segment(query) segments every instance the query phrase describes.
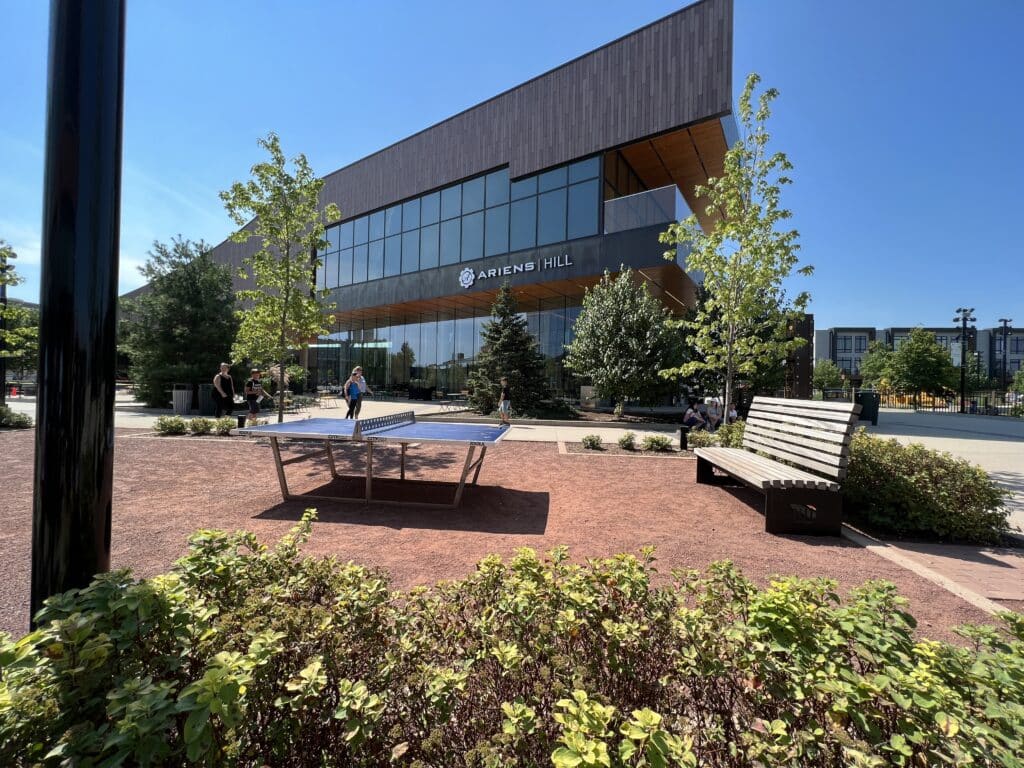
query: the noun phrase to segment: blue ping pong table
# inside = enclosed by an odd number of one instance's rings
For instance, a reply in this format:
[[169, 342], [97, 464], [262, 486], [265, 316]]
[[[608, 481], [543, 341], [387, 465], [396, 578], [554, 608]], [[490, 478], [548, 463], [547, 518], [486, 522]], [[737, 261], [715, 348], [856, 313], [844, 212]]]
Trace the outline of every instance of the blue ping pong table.
[[[413, 411], [409, 411], [381, 417], [359, 420], [316, 418], [293, 422], [234, 429], [235, 434], [269, 439], [275, 462], [278, 479], [284, 500], [320, 499], [334, 501], [352, 501], [448, 508], [458, 507], [468, 478], [472, 472], [471, 484], [476, 485], [487, 448], [495, 446], [507, 435], [508, 427], [481, 424], [432, 422], [417, 422]], [[373, 498], [373, 462], [375, 445], [388, 444], [400, 446], [400, 479], [405, 481], [405, 458], [408, 446], [421, 443], [464, 444], [468, 451], [452, 503], [406, 502]], [[283, 467], [326, 455], [332, 477], [339, 479], [353, 479], [353, 477], [339, 474], [331, 444], [342, 441], [363, 442], [366, 446], [365, 492], [362, 498], [290, 493]], [[322, 443], [324, 448], [283, 460], [278, 441], [283, 439]]]

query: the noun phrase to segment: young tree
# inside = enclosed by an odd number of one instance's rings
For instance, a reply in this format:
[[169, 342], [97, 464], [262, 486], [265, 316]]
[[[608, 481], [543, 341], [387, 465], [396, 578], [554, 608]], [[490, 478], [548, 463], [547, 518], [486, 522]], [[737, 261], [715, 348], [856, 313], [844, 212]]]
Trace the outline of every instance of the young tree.
[[1010, 385], [1010, 390], [1016, 393], [1024, 395], [1024, 367], [1015, 372], [1014, 377]]
[[834, 362], [828, 359], [821, 359], [815, 363], [812, 376], [812, 387], [815, 389], [823, 389], [838, 388], [842, 386], [843, 381], [842, 372]]
[[468, 384], [471, 390], [470, 403], [482, 413], [491, 413], [497, 405], [501, 377], [507, 377], [512, 406], [519, 413], [535, 411], [541, 400], [549, 396], [543, 354], [539, 351], [537, 340], [530, 334], [525, 317], [519, 314], [516, 301], [509, 285], [501, 286], [491, 311], [492, 320], [484, 324], [481, 349], [475, 368], [469, 377]]
[[893, 366], [894, 352], [883, 343], [879, 341], [871, 341], [860, 363], [859, 368], [863, 385], [880, 386], [884, 382], [892, 383], [894, 379]]
[[[787, 338], [786, 324], [805, 310], [809, 297], [805, 291], [790, 300], [782, 284], [795, 270], [806, 277], [813, 272], [812, 266], [797, 267], [798, 231], [781, 228], [792, 213], [779, 205], [782, 187], [792, 182], [787, 175], [792, 166], [783, 152], [768, 153], [770, 137], [766, 126], [777, 91], [770, 88], [761, 94], [755, 111], [753, 101], [759, 75], [749, 75], [738, 105], [744, 136], [726, 152], [722, 177], [713, 177], [695, 190], [697, 195], [708, 201], [707, 213], [717, 221], [712, 232], [703, 232], [695, 215], [672, 225], [661, 236], [662, 243], [691, 246], [686, 269], [703, 272], [708, 299], [687, 325], [693, 332], [700, 356], [664, 373], [688, 375], [706, 369], [722, 376], [728, 405], [737, 376], [753, 377], [759, 368], [777, 366], [805, 340]], [[666, 259], [675, 260], [675, 248], [665, 253]]]
[[13, 248], [5, 241], [0, 238], [0, 405], [4, 405], [7, 393], [6, 384], [8, 367], [36, 368], [38, 355], [38, 312], [7, 298], [7, 287], [20, 284], [24, 281], [16, 272], [13, 262], [18, 257]]
[[146, 264], [139, 269], [149, 284], [149, 291], [122, 303], [120, 330], [122, 337], [120, 346], [128, 355], [137, 398], [152, 407], [164, 407], [169, 399], [167, 391], [174, 382], [193, 383], [211, 381], [220, 363], [228, 359], [237, 328], [230, 267], [215, 263], [209, 254], [210, 246], [202, 241], [195, 243], [178, 236], [169, 246], [155, 241]]
[[[319, 197], [324, 182], [313, 173], [303, 153], [291, 159], [295, 173], [290, 173], [277, 135], [272, 132], [257, 143], [271, 155], [269, 160], [252, 166], [252, 179], [244, 183], [238, 182], [219, 194], [230, 216], [240, 228], [231, 238], [242, 244], [252, 237], [259, 238], [259, 250], [244, 262], [243, 277], [253, 279], [256, 288], [238, 291], [237, 296], [246, 308], [238, 312], [241, 322], [234, 350], [234, 356], [264, 363], [274, 363], [284, 368], [292, 351], [306, 348], [312, 339], [327, 332], [327, 312], [334, 308], [323, 301], [326, 291], [315, 290], [315, 269], [321, 264], [314, 254], [329, 246], [324, 238], [325, 222], [340, 219], [340, 212], [333, 202], [320, 208]], [[278, 398], [278, 422], [283, 421], [284, 403], [283, 387]]]
[[574, 326], [575, 337], [567, 349], [566, 366], [576, 374], [591, 380], [599, 395], [617, 400], [616, 412], [621, 414], [625, 399], [632, 398], [649, 401], [676, 384], [676, 380], [661, 378], [658, 373], [682, 355], [682, 334], [668, 325], [670, 314], [664, 306], [651, 296], [646, 285], [628, 268], [624, 268], [615, 279], [606, 271], [600, 283], [586, 292], [582, 310]]
[[947, 390], [955, 388], [959, 379], [957, 371], [953, 365], [948, 350], [936, 341], [934, 335], [921, 328], [914, 328], [908, 337], [894, 354], [892, 362], [893, 385], [912, 391], [916, 405], [920, 391], [932, 394], [942, 394]]

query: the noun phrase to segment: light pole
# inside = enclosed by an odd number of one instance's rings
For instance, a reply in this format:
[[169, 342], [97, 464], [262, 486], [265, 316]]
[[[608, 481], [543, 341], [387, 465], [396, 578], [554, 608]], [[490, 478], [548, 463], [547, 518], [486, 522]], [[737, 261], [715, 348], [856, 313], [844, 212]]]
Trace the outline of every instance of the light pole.
[[7, 392], [6, 383], [7, 369], [5, 352], [6, 348], [7, 313], [8, 305], [7, 291], [8, 275], [9, 270], [13, 271], [13, 265], [8, 263], [17, 256], [13, 249], [4, 243], [0, 247], [0, 405], [5, 405]]
[[957, 314], [953, 321], [955, 323], [959, 322], [961, 325], [960, 344], [961, 343], [960, 378], [960, 414], [965, 413], [966, 377], [966, 368], [965, 364], [967, 347], [967, 323], [977, 321], [972, 315], [974, 308], [964, 308], [960, 307], [955, 310]]
[[1013, 319], [1002, 318], [997, 321], [1002, 325], [1002, 359], [1001, 384], [1004, 391], [1007, 389], [1007, 361], [1009, 324], [1013, 322]]

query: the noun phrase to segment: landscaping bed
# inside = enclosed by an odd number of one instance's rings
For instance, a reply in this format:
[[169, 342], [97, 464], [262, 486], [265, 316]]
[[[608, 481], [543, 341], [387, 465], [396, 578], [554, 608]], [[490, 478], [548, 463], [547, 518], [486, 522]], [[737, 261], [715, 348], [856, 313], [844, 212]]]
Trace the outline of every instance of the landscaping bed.
[[600, 447], [595, 449], [585, 447], [581, 442], [563, 442], [567, 453], [615, 456], [638, 457], [682, 458], [691, 459], [695, 457], [691, 451], [681, 451], [675, 448], [667, 450], [643, 450], [639, 448], [631, 450], [623, 448], [614, 443], [602, 443]]

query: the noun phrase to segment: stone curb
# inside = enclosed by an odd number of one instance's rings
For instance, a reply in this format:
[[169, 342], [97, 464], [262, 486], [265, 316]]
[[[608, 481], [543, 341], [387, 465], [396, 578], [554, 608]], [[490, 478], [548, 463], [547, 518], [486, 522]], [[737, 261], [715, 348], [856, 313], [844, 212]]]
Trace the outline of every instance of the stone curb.
[[898, 549], [843, 524], [842, 536], [879, 556], [892, 562], [906, 569], [961, 598], [970, 604], [992, 615], [1007, 609], [995, 602], [903, 554]]

